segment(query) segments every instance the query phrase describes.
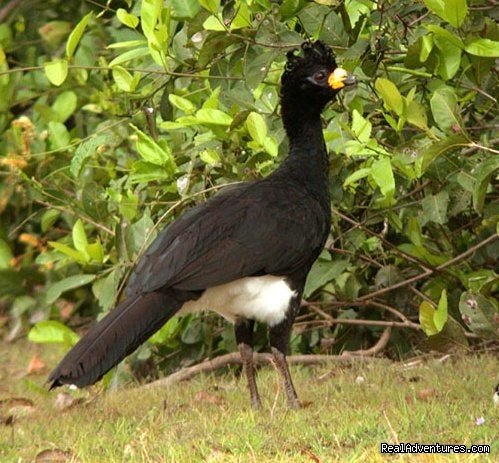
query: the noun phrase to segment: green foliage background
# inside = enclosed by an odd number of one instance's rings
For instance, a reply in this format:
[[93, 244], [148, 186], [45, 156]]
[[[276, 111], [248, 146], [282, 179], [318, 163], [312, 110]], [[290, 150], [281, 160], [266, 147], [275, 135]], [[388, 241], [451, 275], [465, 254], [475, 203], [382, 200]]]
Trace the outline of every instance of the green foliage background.
[[[425, 338], [418, 330], [422, 327], [433, 348], [468, 347], [471, 332], [481, 340], [499, 340], [499, 320], [497, 263], [499, 254], [498, 227], [497, 70], [494, 58], [499, 57], [497, 10], [486, 1], [446, 0], [404, 1], [266, 0], [161, 0], [90, 2], [11, 2], [0, 8], [0, 298], [11, 338], [37, 322], [29, 337], [34, 341], [75, 342], [75, 334], [59, 321], [74, 327], [112, 308], [134, 261], [163, 226], [228, 183], [258, 179], [274, 170], [288, 151], [279, 114], [279, 82], [287, 51], [298, 46], [305, 38], [321, 39], [333, 47], [342, 66], [359, 77], [359, 87], [343, 94], [324, 114], [325, 135], [330, 155], [333, 227], [328, 245], [311, 272], [305, 295], [308, 302], [296, 325], [291, 350], [305, 352], [338, 352], [372, 345], [390, 320], [403, 327], [391, 335], [392, 352], [405, 352]], [[161, 352], [168, 368], [235, 349], [231, 327], [218, 317], [207, 314], [170, 321], [137, 355], [143, 360]], [[264, 346], [265, 331], [259, 327], [259, 345]]]

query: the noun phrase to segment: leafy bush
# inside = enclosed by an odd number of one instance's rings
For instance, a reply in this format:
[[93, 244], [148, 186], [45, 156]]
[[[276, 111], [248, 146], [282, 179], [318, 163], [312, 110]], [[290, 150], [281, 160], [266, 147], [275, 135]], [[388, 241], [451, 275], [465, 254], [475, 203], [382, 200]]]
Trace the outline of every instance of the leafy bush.
[[[343, 94], [324, 114], [326, 140], [330, 154], [333, 227], [328, 245], [311, 272], [305, 295], [308, 302], [297, 323], [292, 348], [301, 351], [357, 349], [376, 340], [387, 322], [409, 328], [392, 337], [392, 348], [402, 352], [412, 346], [417, 319], [435, 347], [440, 344], [467, 345], [470, 331], [483, 339], [499, 339], [499, 321], [497, 261], [499, 255], [497, 173], [497, 76], [494, 58], [499, 56], [498, 27], [490, 16], [493, 7], [483, 0], [468, 6], [465, 0], [386, 1], [352, 0], [344, 3], [335, 1], [205, 0], [131, 0], [104, 7], [73, 1], [31, 5], [12, 1], [0, 11], [0, 162], [2, 170], [0, 210], [0, 297], [8, 308], [12, 336], [24, 322], [45, 321], [32, 337], [36, 340], [74, 339], [49, 320], [62, 320], [76, 326], [81, 318], [109, 310], [116, 302], [132, 264], [162, 226], [227, 183], [257, 179], [274, 170], [288, 151], [279, 113], [279, 81], [287, 52], [308, 37], [322, 39], [334, 48], [343, 67], [359, 76], [359, 88]], [[170, 321], [152, 340], [173, 366], [235, 348], [232, 330], [218, 317], [205, 315]], [[151, 349], [145, 346], [138, 354], [147, 359]], [[259, 344], [264, 342], [264, 330], [259, 328]], [[43, 329], [59, 334], [44, 336]]]

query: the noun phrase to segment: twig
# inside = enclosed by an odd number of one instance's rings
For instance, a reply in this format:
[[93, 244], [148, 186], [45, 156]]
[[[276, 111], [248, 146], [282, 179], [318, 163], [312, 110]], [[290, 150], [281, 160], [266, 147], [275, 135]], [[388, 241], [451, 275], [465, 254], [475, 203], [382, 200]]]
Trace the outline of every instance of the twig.
[[1, 9], [0, 10], [0, 23], [3, 23], [12, 10], [16, 8], [21, 2], [21, 0], [11, 0], [6, 6]]
[[353, 256], [362, 260], [378, 268], [382, 268], [384, 266], [383, 265], [376, 261], [363, 254], [358, 254], [353, 251], [343, 249], [334, 247], [335, 246], [326, 246], [326, 249], [337, 254]]
[[[420, 325], [411, 321], [403, 314], [398, 310], [393, 307], [381, 302], [371, 300], [358, 302], [358, 300], [355, 301], [339, 301], [342, 305], [357, 306], [371, 306], [383, 309], [397, 316], [402, 322], [369, 320], [349, 319], [336, 319], [315, 304], [310, 302], [305, 301], [301, 304], [311, 308], [315, 312], [323, 317], [326, 321], [332, 325], [336, 323], [341, 324], [355, 324], [371, 326], [409, 327], [410, 328], [420, 330]], [[328, 303], [332, 306], [338, 307], [335, 301]], [[311, 323], [309, 322], [303, 322], [301, 325]], [[295, 323], [295, 326], [299, 326], [301, 323]]]
[[403, 322], [408, 323], [412, 323], [405, 315], [398, 310], [391, 306], [387, 305], [387, 304], [375, 301], [369, 301], [368, 305], [380, 308], [393, 314], [402, 320]]
[[[238, 351], [207, 360], [193, 366], [182, 369], [166, 377], [140, 387], [147, 388], [160, 386], [163, 387], [182, 381], [190, 379], [201, 373], [211, 372], [230, 365], [242, 365], [242, 360]], [[312, 365], [330, 362], [343, 363], [349, 364], [360, 360], [355, 357], [342, 356], [334, 355], [316, 355], [303, 355], [287, 356], [288, 364]], [[264, 353], [255, 353], [253, 357], [254, 364], [258, 366], [272, 364], [272, 355]], [[367, 357], [361, 359], [368, 361], [381, 359], [377, 358]]]
[[392, 328], [389, 326], [384, 329], [384, 330], [378, 341], [371, 348], [363, 350], [349, 351], [345, 351], [341, 354], [346, 357], [350, 356], [354, 356], [369, 357], [374, 356], [381, 352], [385, 348], [389, 341], [391, 333]]
[[385, 410], [383, 410], [383, 415], [387, 424], [393, 439], [396, 444], [399, 444], [399, 440], [398, 435], [395, 431], [389, 420]]
[[379, 234], [371, 230], [364, 224], [356, 221], [348, 216], [344, 214], [335, 208], [331, 208], [332, 212], [337, 215], [342, 219], [358, 228], [363, 230], [370, 235], [378, 238], [383, 244], [391, 249], [398, 254], [402, 256], [407, 260], [420, 266], [426, 270], [435, 270], [432, 266], [427, 263], [420, 260], [401, 250], [395, 246]]
[[331, 318], [327, 320], [314, 320], [299, 322], [294, 324], [295, 327], [309, 325], [314, 325], [331, 326], [337, 324], [368, 326], [392, 327], [405, 328], [409, 328], [417, 330], [421, 329], [420, 325], [416, 323], [410, 321], [406, 322], [390, 321], [375, 320], [359, 319], [335, 318]]
[[[196, 79], [230, 80], [238, 81], [245, 80], [241, 77], [210, 75], [204, 75], [196, 73], [185, 73], [165, 70], [163, 69], [151, 69], [127, 67], [124, 68], [130, 72], [136, 72], [148, 74], [153, 74], [177, 77], [184, 77]], [[27, 66], [25, 67], [21, 67], [9, 69], [0, 72], [0, 76], [20, 72], [25, 72], [43, 70], [43, 66]], [[68, 65], [68, 69], [79, 69], [111, 72], [111, 68], [106, 66], [92, 66], [72, 65]]]
[[109, 228], [95, 221], [91, 218], [86, 215], [83, 215], [81, 211], [74, 210], [70, 208], [66, 208], [58, 205], [53, 204], [43, 200], [35, 199], [35, 202], [42, 205], [62, 212], [71, 215], [76, 216], [80, 218], [107, 233], [112, 236], [114, 236], [115, 232]]
[[355, 303], [368, 300], [380, 295], [411, 284], [423, 279], [433, 274], [433, 273], [441, 271], [450, 266], [466, 258], [470, 255], [474, 253], [479, 249], [493, 242], [499, 238], [499, 234], [495, 233], [482, 241], [471, 247], [466, 251], [433, 269], [428, 269], [422, 273], [390, 286], [378, 290], [360, 297], [354, 301]]

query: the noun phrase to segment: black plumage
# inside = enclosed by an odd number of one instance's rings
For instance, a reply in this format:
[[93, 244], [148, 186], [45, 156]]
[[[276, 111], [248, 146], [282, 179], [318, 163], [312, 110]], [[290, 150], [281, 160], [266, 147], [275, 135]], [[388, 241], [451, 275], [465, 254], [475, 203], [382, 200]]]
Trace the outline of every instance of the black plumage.
[[[187, 303], [207, 299], [209, 303], [220, 300], [220, 289], [216, 298], [210, 298], [214, 288], [240, 288], [231, 283], [242, 281], [242, 289], [249, 281], [258, 281], [262, 291], [267, 291], [265, 275], [276, 277], [272, 281], [281, 281], [285, 284], [276, 295], [276, 301], [269, 299], [269, 313], [262, 307], [248, 319], [246, 307], [239, 301], [231, 316], [235, 324], [236, 336], [248, 379], [252, 405], [260, 406], [252, 361], [252, 335], [255, 320], [270, 321], [270, 343], [277, 367], [283, 377], [289, 405], [296, 408], [299, 404], [285, 359], [292, 323], [298, 311], [307, 273], [324, 246], [330, 227], [330, 211], [328, 181], [328, 159], [322, 132], [320, 113], [339, 89], [354, 82], [353, 78], [337, 67], [331, 50], [321, 42], [304, 42], [300, 55], [290, 51], [282, 79], [281, 102], [283, 123], [290, 142], [289, 154], [280, 167], [265, 179], [229, 187], [202, 204], [194, 207], [162, 231], [138, 262], [128, 283], [125, 300], [92, 328], [64, 358], [49, 376], [53, 388], [67, 383], [82, 386], [94, 383], [111, 368], [133, 351]], [[286, 305], [283, 313], [278, 312], [281, 298]], [[228, 305], [235, 295], [223, 299]]]

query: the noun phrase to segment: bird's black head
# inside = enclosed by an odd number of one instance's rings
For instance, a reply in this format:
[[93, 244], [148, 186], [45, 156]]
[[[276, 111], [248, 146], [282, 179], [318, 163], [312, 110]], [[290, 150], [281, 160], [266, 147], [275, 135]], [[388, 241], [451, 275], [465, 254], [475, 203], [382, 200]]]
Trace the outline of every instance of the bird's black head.
[[[297, 49], [287, 53], [287, 61], [281, 81], [281, 93], [283, 101], [291, 101], [295, 104], [301, 105], [321, 111], [326, 104], [333, 99], [336, 93], [341, 89], [356, 82], [354, 77], [341, 68], [338, 68], [332, 50], [321, 41], [312, 42], [308, 41], [301, 44], [301, 54], [296, 54]], [[300, 106], [297, 110], [304, 110]]]

